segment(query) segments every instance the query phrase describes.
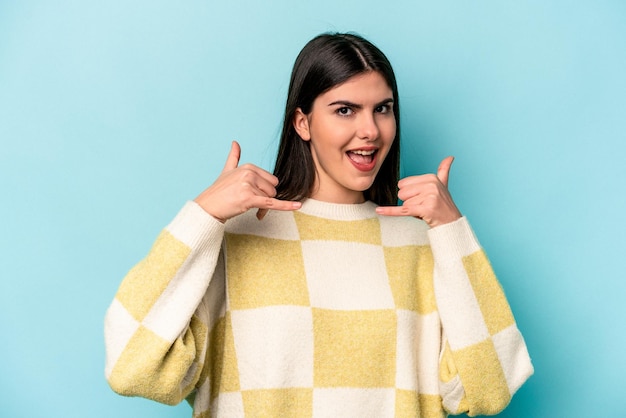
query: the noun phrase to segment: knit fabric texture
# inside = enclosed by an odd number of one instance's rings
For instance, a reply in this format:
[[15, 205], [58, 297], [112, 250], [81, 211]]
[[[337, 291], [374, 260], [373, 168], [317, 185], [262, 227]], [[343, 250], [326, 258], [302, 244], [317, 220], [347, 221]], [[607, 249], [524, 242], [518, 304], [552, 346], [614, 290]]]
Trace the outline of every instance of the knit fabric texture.
[[270, 211], [261, 222], [252, 210], [221, 225], [195, 203], [189, 201], [159, 237], [148, 255], [124, 279], [105, 317], [106, 376], [113, 390], [126, 396], [142, 396], [172, 405], [187, 399], [193, 407], [193, 417], [445, 417], [449, 413], [494, 414], [504, 409], [517, 389], [534, 372], [527, 350], [502, 289], [465, 218], [430, 230], [424, 222], [410, 217], [383, 217], [375, 214], [375, 204], [339, 205], [307, 199], [297, 212]]

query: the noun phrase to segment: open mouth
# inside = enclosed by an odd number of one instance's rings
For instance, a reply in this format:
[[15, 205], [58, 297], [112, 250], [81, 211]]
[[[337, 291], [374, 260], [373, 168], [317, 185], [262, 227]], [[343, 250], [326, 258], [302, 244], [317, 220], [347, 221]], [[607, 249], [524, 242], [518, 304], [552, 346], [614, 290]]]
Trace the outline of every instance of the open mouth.
[[378, 150], [376, 148], [371, 150], [357, 150], [347, 151], [347, 155], [354, 164], [367, 166], [371, 164], [374, 160], [376, 154]]

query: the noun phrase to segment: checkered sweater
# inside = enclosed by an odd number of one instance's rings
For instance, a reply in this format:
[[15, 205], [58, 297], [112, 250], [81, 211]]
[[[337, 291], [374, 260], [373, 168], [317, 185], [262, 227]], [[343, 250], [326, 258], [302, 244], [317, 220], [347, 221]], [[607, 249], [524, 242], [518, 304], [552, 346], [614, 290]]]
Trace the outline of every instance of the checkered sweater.
[[308, 199], [298, 212], [271, 211], [259, 222], [252, 211], [221, 224], [190, 201], [160, 235], [147, 257], [128, 273], [107, 312], [105, 322], [106, 376], [112, 388], [120, 394], [145, 397], [173, 405], [186, 398], [193, 406], [193, 417], [445, 417], [447, 413], [492, 414], [499, 412], [533, 371], [527, 350], [498, 281], [465, 218], [430, 230], [424, 222], [408, 217], [381, 217], [375, 213], [375, 204], [337, 205]]

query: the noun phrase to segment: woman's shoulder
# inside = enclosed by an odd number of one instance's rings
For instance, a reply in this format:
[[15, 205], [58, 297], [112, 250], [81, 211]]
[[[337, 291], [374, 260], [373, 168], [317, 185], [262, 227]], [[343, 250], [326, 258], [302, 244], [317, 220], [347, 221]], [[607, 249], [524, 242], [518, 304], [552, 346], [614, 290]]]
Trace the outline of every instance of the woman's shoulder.
[[268, 211], [266, 215], [260, 220], [256, 217], [258, 209], [251, 209], [240, 215], [228, 220], [225, 225], [225, 232], [228, 234], [247, 235], [251, 235], [269, 238], [291, 240], [295, 240], [299, 239], [297, 228], [292, 211]]
[[378, 219], [381, 227], [381, 234], [383, 245], [395, 246], [410, 245], [428, 245], [429, 241], [427, 232], [430, 228], [423, 220], [408, 216], [388, 216], [378, 215]]

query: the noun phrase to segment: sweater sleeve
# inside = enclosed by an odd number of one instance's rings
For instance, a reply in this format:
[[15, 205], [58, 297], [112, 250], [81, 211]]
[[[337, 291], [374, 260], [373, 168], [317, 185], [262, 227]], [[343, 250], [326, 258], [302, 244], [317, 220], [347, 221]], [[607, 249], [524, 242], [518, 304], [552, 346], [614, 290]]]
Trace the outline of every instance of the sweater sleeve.
[[440, 359], [440, 391], [445, 409], [454, 414], [467, 413], [471, 416], [497, 414], [507, 406], [513, 395], [532, 374], [533, 369], [524, 340], [517, 326], [503, 291], [484, 252], [465, 217], [454, 222], [432, 229], [428, 232], [435, 262], [434, 281], [435, 296], [443, 330], [442, 347]]
[[105, 316], [106, 377], [112, 389], [122, 395], [146, 397], [167, 404], [178, 404], [193, 390], [201, 372], [203, 355], [206, 350], [208, 335], [208, 325], [201, 304], [217, 264], [224, 233], [224, 226], [205, 212], [194, 202], [188, 202], [169, 225], [161, 232], [148, 255], [133, 268], [129, 272], [122, 282]]

